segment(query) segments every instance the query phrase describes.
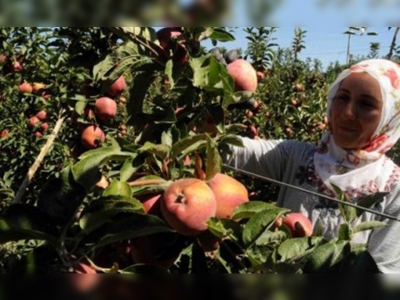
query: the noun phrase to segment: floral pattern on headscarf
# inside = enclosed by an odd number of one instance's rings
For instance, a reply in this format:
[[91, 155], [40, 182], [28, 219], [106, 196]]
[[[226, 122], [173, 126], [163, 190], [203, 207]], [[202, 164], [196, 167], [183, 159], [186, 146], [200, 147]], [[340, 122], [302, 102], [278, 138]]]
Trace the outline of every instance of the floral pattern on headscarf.
[[358, 63], [343, 71], [331, 86], [328, 92], [328, 103], [327, 108], [328, 122], [330, 122], [330, 113], [332, 102], [341, 82], [348, 76], [353, 73], [362, 72], [366, 72], [378, 81], [382, 95], [383, 105], [381, 117], [377, 128], [365, 147], [361, 149], [347, 150], [336, 145], [330, 131], [326, 132], [321, 139], [314, 160], [316, 174], [328, 188], [332, 190], [332, 184], [336, 185], [344, 191], [357, 191], [362, 194], [369, 194], [390, 189], [389, 182], [393, 183], [392, 178], [398, 178], [397, 174], [392, 174], [395, 172], [400, 172], [398, 167], [385, 155], [396, 143], [400, 136], [400, 66], [391, 61], [383, 59], [370, 59]]

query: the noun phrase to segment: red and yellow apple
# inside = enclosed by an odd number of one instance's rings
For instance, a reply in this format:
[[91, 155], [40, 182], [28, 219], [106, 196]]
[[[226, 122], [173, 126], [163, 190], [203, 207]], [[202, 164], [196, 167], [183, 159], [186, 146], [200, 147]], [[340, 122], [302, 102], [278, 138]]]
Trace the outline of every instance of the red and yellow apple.
[[24, 83], [20, 84], [19, 89], [20, 93], [24, 94], [27, 93], [32, 93], [33, 89], [32, 85], [26, 82], [22, 82]]
[[101, 121], [105, 122], [111, 119], [115, 118], [117, 111], [117, 103], [113, 99], [106, 97], [101, 97], [96, 100], [94, 109], [96, 114], [99, 118]]
[[208, 185], [214, 193], [216, 200], [217, 205], [217, 209], [216, 216], [220, 218], [231, 218], [233, 213], [234, 209], [240, 205], [249, 201], [249, 197], [247, 189], [244, 185], [234, 178], [228, 175], [220, 173], [217, 173], [212, 179], [208, 181]]
[[274, 226], [275, 228], [283, 226], [287, 227], [293, 237], [308, 237], [312, 235], [313, 231], [313, 227], [312, 223], [309, 218], [308, 218], [303, 214], [299, 212], [293, 212], [279, 218], [275, 221]]
[[41, 121], [44, 121], [45, 120], [47, 116], [47, 112], [44, 110], [39, 111], [35, 116]]
[[146, 213], [149, 214], [157, 216], [161, 218], [162, 218], [162, 215], [160, 205], [161, 200], [162, 196], [162, 193], [150, 193], [152, 194], [141, 195], [136, 197], [142, 204]]
[[126, 81], [124, 76], [122, 74], [109, 88], [107, 92], [110, 95], [114, 97], [118, 96], [123, 93], [127, 86], [126, 85]]
[[242, 91], [255, 92], [258, 85], [258, 81], [256, 71], [252, 65], [247, 61], [243, 59], [238, 59], [227, 65], [227, 71], [229, 75], [233, 78], [235, 85], [235, 91]]
[[105, 135], [103, 131], [100, 127], [92, 125], [88, 125], [82, 132], [81, 137], [81, 142], [84, 147], [88, 149], [92, 149], [96, 148], [102, 143], [105, 141]]
[[206, 222], [212, 217], [215, 217], [217, 209], [216, 199], [213, 190], [203, 181], [196, 178], [185, 178], [173, 182], [166, 190], [163, 195], [161, 203], [161, 211], [164, 218], [169, 225], [180, 234], [188, 236], [195, 236], [208, 229]]

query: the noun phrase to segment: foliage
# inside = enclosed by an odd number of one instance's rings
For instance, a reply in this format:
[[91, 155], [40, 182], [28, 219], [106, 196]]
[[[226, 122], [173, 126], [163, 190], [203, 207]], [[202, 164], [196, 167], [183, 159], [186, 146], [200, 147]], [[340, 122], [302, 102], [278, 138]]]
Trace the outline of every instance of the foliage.
[[[375, 266], [364, 245], [353, 246], [350, 241], [354, 232], [379, 228], [383, 224], [355, 224], [359, 212], [343, 209], [343, 214], [349, 218], [336, 239], [327, 241], [316, 231], [312, 237], [293, 238], [289, 231], [275, 226], [275, 221], [290, 211], [274, 205], [277, 189], [242, 175], [228, 172], [247, 186], [252, 201], [236, 208], [233, 219], [211, 218], [208, 223], [210, 233], [222, 241], [218, 251], [207, 253], [202, 249], [198, 238], [179, 235], [163, 220], [161, 215], [146, 213], [143, 201], [148, 196], [162, 194], [172, 182], [182, 178], [201, 178], [207, 181], [222, 170], [222, 157], [228, 153], [230, 145], [241, 145], [238, 135], [267, 139], [293, 138], [315, 143], [326, 129], [325, 102], [328, 85], [344, 67], [338, 64], [332, 65], [323, 73], [320, 61], [299, 60], [297, 54], [305, 47], [303, 30], [296, 30], [292, 48], [282, 49], [272, 42], [275, 27], [247, 27], [249, 46], [245, 53], [255, 68], [263, 66], [266, 77], [260, 81], [256, 93], [237, 92], [224, 64], [202, 48], [202, 41], [211, 40], [214, 45], [233, 40], [234, 36], [226, 27], [177, 27], [178, 35], [170, 40], [166, 49], [152, 27], [82, 27], [36, 28], [1, 28], [1, 51], [6, 59], [1, 67], [2, 109], [0, 121], [0, 132], [8, 131], [0, 139], [0, 192], [1, 214], [0, 218], [1, 268], [6, 273], [78, 272], [82, 264], [97, 272], [108, 273], [168, 272], [175, 273], [290, 273], [345, 272], [352, 269], [361, 272], [376, 272]], [[40, 110], [46, 110], [50, 129], [63, 117], [67, 118], [51, 149], [25, 191], [21, 203], [12, 203], [25, 177], [48, 138], [46, 134], [38, 138], [35, 134], [39, 128], [28, 125], [28, 119]], [[162, 247], [154, 250], [150, 266], [137, 265], [132, 253], [139, 242], [150, 243], [162, 240]], [[95, 101], [102, 96], [111, 97], [118, 105], [117, 118], [101, 121], [96, 114]], [[92, 149], [86, 149], [80, 141], [82, 130], [93, 124], [105, 132], [106, 140]], [[110, 95], [109, 88], [121, 75], [126, 79], [127, 87], [120, 96]], [[20, 93], [19, 86], [23, 81], [44, 83], [46, 88], [30, 93]], [[365, 199], [366, 208], [382, 198]], [[237, 104], [254, 105], [243, 110]], [[17, 60], [23, 68], [14, 68]], [[106, 185], [99, 184], [104, 177]]]

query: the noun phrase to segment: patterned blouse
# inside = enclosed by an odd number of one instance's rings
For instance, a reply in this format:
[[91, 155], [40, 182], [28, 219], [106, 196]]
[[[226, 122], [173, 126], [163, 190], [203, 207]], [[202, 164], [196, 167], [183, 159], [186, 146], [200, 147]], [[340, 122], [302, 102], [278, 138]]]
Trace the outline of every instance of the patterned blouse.
[[[245, 147], [232, 147], [233, 155], [225, 159], [230, 166], [293, 185], [311, 191], [335, 197], [333, 193], [327, 189], [314, 173], [313, 159], [317, 146], [293, 140], [254, 140], [242, 137]], [[377, 215], [365, 211], [360, 217], [359, 222], [372, 221], [380, 221], [388, 223], [388, 226], [372, 231], [366, 231], [357, 233], [351, 242], [358, 243], [367, 243], [369, 252], [373, 257], [381, 272], [387, 274], [400, 274], [400, 222], [389, 220]], [[336, 202], [288, 187], [282, 186], [279, 191], [277, 205], [290, 209], [295, 212], [301, 212], [310, 218], [314, 226], [321, 227], [324, 238], [331, 239], [338, 236], [339, 227], [344, 221], [341, 215]], [[400, 218], [400, 200], [399, 167], [395, 171], [385, 190], [390, 193], [370, 209]], [[357, 198], [364, 196], [355, 190], [350, 196]]]

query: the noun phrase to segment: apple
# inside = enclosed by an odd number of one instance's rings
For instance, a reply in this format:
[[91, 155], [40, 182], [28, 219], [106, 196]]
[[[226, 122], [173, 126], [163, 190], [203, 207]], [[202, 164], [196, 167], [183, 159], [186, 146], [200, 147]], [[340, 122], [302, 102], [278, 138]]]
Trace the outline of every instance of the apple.
[[111, 119], [115, 118], [117, 111], [117, 103], [113, 99], [106, 97], [101, 97], [96, 100], [94, 109], [96, 114], [99, 118], [101, 121], [105, 122]]
[[[157, 31], [157, 37], [159, 41], [160, 45], [166, 52], [169, 51], [170, 47], [171, 39], [175, 39], [182, 35], [182, 31], [180, 27], [165, 27]], [[182, 43], [182, 41], [179, 42]]]
[[202, 180], [195, 178], [185, 178], [173, 182], [166, 190], [163, 195], [161, 203], [161, 211], [164, 218], [169, 225], [179, 233], [183, 235], [190, 236], [197, 235], [208, 229], [206, 222], [212, 217], [216, 216], [217, 205], [214, 193], [210, 187]]
[[21, 63], [19, 61], [15, 61], [15, 63], [14, 61], [12, 67], [14, 71], [15, 72], [21, 72], [23, 68]]
[[294, 237], [308, 237], [312, 236], [313, 231], [313, 227], [312, 223], [309, 218], [308, 218], [303, 214], [298, 212], [298, 213], [292, 212], [294, 213], [289, 213], [285, 216], [277, 219], [274, 224], [274, 227], [286, 226], [289, 230], [293, 238]]
[[[160, 45], [164, 50], [169, 58], [169, 52], [173, 45], [170, 40], [177, 39], [182, 35], [182, 31], [180, 27], [165, 27], [157, 31], [157, 37], [159, 41]], [[178, 46], [174, 55], [173, 54], [173, 59], [181, 65], [187, 62], [189, 59], [186, 49], [185, 40], [178, 40]]]
[[105, 141], [105, 135], [103, 131], [100, 127], [92, 125], [88, 125], [82, 132], [81, 137], [81, 142], [84, 147], [88, 149], [92, 149], [96, 148], [102, 143]]
[[234, 178], [228, 175], [220, 173], [217, 173], [212, 179], [208, 181], [208, 185], [211, 189], [215, 195], [217, 207], [216, 217], [221, 218], [231, 218], [233, 212], [236, 207], [240, 205], [249, 201], [249, 197], [247, 189], [244, 185]]
[[142, 204], [146, 213], [154, 215], [159, 217], [162, 218], [162, 215], [160, 205], [161, 200], [162, 196], [162, 193], [151, 193], [153, 194], [140, 195], [135, 197], [142, 203]]
[[259, 83], [264, 80], [265, 76], [265, 74], [263, 72], [259, 71], [256, 72], [257, 78], [258, 83]]
[[41, 90], [45, 89], [45, 85], [42, 83], [34, 82], [32, 86], [33, 92], [35, 93]]
[[295, 91], [301, 93], [299, 92], [304, 92], [305, 90], [304, 85], [300, 83], [296, 83], [294, 86], [294, 89]]
[[20, 84], [19, 89], [20, 93], [24, 94], [27, 93], [32, 93], [33, 89], [32, 85], [26, 82], [22, 82], [24, 83]]
[[44, 92], [43, 91], [42, 96], [46, 101], [49, 101], [51, 98], [51, 94], [47, 93], [48, 92]]
[[107, 92], [109, 95], [113, 96], [117, 96], [123, 93], [123, 92], [126, 88], [126, 83], [125, 78], [122, 74], [110, 87]]
[[40, 121], [44, 121], [45, 120], [47, 116], [47, 112], [44, 110], [39, 111], [36, 115], [36, 116]]
[[233, 79], [235, 84], [235, 91], [242, 91], [255, 92], [257, 88], [258, 84], [257, 75], [255, 70], [253, 66], [247, 61], [243, 59], [238, 59], [227, 65], [227, 70], [229, 74]]
[[44, 123], [43, 123], [40, 125], [38, 130], [43, 133], [43, 132], [48, 130], [49, 126], [47, 122], [46, 122]]
[[6, 138], [8, 136], [9, 132], [7, 129], [5, 129], [1, 131], [0, 134], [0, 138]]
[[31, 117], [28, 121], [28, 125], [32, 127], [36, 127], [40, 122], [40, 120], [35, 116]]

